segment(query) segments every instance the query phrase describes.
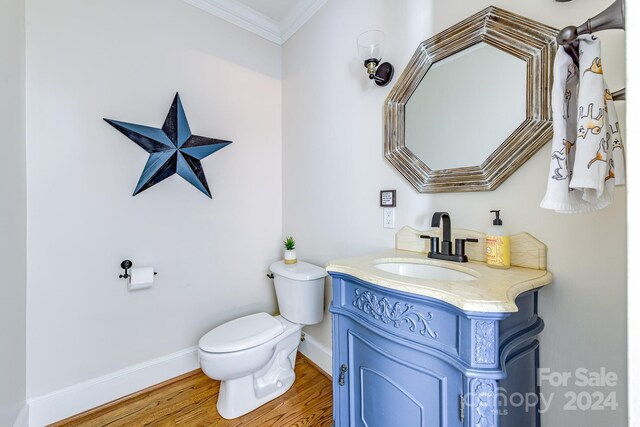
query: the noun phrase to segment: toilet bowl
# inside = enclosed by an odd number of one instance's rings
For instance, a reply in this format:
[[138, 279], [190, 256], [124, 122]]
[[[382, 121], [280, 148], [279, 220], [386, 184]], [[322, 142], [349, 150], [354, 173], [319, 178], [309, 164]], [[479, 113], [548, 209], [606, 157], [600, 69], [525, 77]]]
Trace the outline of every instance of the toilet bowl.
[[198, 354], [201, 368], [206, 375], [221, 382], [217, 408], [220, 415], [228, 419], [236, 418], [251, 411], [286, 392], [295, 380], [294, 366], [303, 326], [320, 322], [323, 318], [324, 296], [324, 278], [327, 273], [323, 268], [303, 262], [288, 265], [281, 261], [271, 265], [281, 315], [273, 316], [263, 312], [234, 319], [211, 330], [200, 339]]

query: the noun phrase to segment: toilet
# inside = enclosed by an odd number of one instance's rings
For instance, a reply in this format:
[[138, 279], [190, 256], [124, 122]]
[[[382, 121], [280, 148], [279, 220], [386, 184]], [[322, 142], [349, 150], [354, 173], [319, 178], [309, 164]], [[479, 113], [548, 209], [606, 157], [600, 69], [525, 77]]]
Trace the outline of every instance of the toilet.
[[274, 316], [263, 312], [249, 315], [229, 321], [211, 330], [200, 339], [198, 352], [201, 369], [210, 378], [221, 381], [217, 407], [219, 414], [226, 419], [238, 418], [286, 392], [295, 380], [294, 366], [303, 326], [321, 322], [324, 314], [324, 278], [327, 274], [323, 268], [304, 262], [289, 264], [279, 261], [271, 264], [270, 269], [273, 274], [280, 315]]

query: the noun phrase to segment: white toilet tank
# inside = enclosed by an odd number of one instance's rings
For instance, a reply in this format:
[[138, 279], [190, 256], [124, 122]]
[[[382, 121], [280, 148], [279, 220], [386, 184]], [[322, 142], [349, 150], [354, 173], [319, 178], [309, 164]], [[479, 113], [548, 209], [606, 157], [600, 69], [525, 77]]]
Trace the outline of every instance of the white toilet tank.
[[325, 269], [312, 264], [299, 261], [294, 264], [285, 264], [283, 260], [272, 263], [270, 269], [273, 274], [277, 298], [281, 315], [286, 319], [294, 323], [306, 325], [316, 324], [322, 321], [324, 313], [324, 279], [327, 274]]

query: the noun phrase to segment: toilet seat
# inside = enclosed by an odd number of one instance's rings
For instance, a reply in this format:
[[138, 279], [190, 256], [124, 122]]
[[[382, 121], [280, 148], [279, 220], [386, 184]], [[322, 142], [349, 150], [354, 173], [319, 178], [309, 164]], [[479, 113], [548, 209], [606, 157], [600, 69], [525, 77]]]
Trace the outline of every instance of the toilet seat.
[[248, 349], [264, 343], [282, 334], [285, 328], [282, 323], [272, 316], [267, 313], [262, 312], [232, 320], [213, 329], [206, 334], [200, 339], [199, 344], [200, 349], [209, 353], [228, 353]]

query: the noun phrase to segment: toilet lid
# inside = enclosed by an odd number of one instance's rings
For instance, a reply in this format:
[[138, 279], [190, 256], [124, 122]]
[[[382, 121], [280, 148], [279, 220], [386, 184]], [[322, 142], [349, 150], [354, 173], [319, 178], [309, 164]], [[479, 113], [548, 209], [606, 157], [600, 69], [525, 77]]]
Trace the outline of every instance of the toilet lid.
[[323, 268], [305, 262], [299, 261], [293, 264], [285, 264], [283, 260], [272, 263], [269, 268], [273, 273], [290, 279], [302, 281], [309, 281], [321, 278], [327, 276], [327, 271]]
[[199, 342], [199, 347], [204, 351], [214, 353], [224, 353], [237, 351], [247, 349], [262, 344], [279, 335], [284, 331], [284, 327], [281, 322], [269, 314], [263, 312], [234, 319], [215, 328], [202, 337]]

